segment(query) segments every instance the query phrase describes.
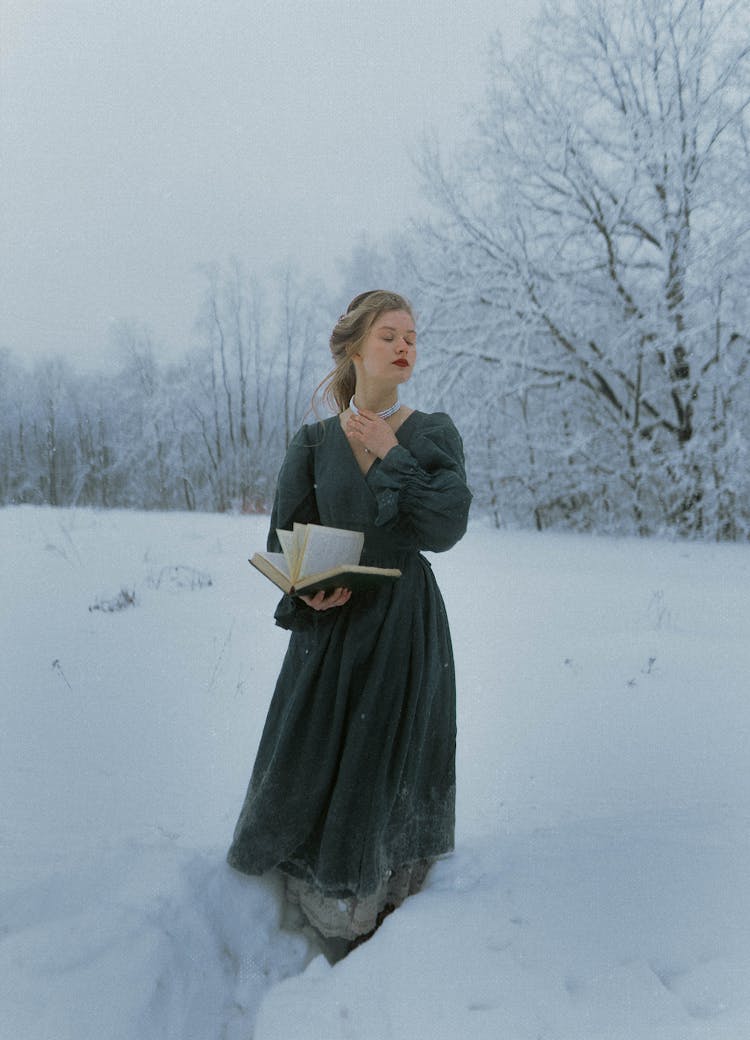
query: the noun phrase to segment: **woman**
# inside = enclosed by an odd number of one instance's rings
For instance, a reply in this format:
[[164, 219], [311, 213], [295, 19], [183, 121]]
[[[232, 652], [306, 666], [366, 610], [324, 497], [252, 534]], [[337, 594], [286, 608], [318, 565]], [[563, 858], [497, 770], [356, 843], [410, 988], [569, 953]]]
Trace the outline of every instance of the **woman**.
[[279, 476], [268, 547], [279, 552], [276, 530], [307, 522], [364, 531], [363, 564], [401, 568], [402, 576], [390, 586], [355, 594], [345, 589], [282, 599], [275, 616], [278, 624], [292, 632], [228, 859], [237, 870], [256, 875], [275, 867], [285, 878], [287, 894], [322, 937], [344, 940], [346, 950], [369, 936], [387, 914], [421, 886], [430, 863], [453, 848], [455, 792], [455, 680], [447, 616], [429, 564], [419, 550], [447, 550], [464, 535], [471, 496], [466, 485], [461, 438], [447, 415], [417, 412], [399, 403], [399, 387], [410, 379], [416, 358], [415, 322], [410, 305], [402, 296], [378, 290], [356, 296], [333, 330], [330, 346], [336, 365], [327, 382], [327, 395], [340, 414], [301, 429], [291, 442]]

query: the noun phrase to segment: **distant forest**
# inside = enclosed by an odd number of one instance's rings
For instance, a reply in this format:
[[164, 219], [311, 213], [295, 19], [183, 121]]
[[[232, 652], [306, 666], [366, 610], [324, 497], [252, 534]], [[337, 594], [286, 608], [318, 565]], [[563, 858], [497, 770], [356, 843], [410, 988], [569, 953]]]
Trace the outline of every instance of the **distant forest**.
[[750, 537], [750, 336], [747, 317], [750, 294], [750, 24], [744, 3], [659, 0], [579, 0], [572, 10], [550, 3], [532, 31], [528, 52], [511, 62], [494, 49], [484, 104], [457, 155], [444, 157], [437, 146], [424, 146], [420, 170], [433, 217], [388, 242], [357, 244], [337, 292], [289, 272], [277, 278], [252, 277], [235, 260], [216, 267], [206, 278], [205, 297], [199, 302], [199, 344], [178, 363], [162, 364], [148, 330], [135, 320], [119, 329], [120, 368], [111, 374], [83, 375], [59, 357], [29, 367], [8, 352], [0, 352], [0, 502], [156, 509], [268, 511], [285, 444], [310, 413], [311, 393], [326, 371], [329, 330], [350, 297], [365, 288], [390, 287], [412, 298], [419, 322], [419, 363], [408, 403], [450, 413], [463, 434], [476, 508], [502, 525], [730, 540]]

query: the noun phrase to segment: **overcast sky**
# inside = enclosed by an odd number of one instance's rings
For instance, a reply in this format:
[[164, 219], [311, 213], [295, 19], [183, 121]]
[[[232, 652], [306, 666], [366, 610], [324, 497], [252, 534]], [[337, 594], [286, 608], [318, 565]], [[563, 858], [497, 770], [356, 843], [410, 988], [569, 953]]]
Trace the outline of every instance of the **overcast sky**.
[[401, 225], [419, 207], [419, 184], [412, 160], [424, 130], [434, 130], [449, 148], [467, 133], [471, 107], [483, 96], [487, 41], [499, 29], [510, 52], [521, 46], [535, 0], [134, 0], [0, 0], [0, 344], [28, 357], [61, 351], [82, 362], [111, 355], [113, 324], [125, 318], [146, 323], [168, 353], [179, 354], [189, 344], [203, 286], [199, 265], [236, 256], [260, 275], [290, 258], [334, 284], [337, 258], [346, 256], [361, 231], [376, 239]]

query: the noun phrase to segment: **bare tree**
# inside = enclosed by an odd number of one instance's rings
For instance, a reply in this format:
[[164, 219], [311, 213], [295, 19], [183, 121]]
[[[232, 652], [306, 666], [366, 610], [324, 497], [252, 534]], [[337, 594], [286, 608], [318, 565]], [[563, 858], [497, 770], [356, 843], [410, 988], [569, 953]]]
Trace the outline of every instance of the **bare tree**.
[[134, 322], [122, 322], [116, 330], [117, 343], [123, 363], [116, 380], [119, 400], [115, 414], [120, 424], [118, 469], [127, 469], [127, 483], [134, 498], [147, 508], [169, 509], [174, 500], [174, 467], [168, 432], [166, 387], [163, 371], [157, 360], [158, 350], [148, 329]]

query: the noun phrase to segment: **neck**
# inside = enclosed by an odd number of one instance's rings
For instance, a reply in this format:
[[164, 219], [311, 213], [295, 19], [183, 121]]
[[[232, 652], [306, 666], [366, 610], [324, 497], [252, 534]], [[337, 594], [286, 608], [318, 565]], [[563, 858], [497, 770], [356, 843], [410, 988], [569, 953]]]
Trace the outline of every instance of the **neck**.
[[358, 386], [355, 391], [354, 396], [355, 403], [358, 408], [376, 412], [383, 411], [393, 406], [398, 399], [398, 395], [397, 390], [390, 388], [379, 392], [375, 389], [366, 389]]
[[[400, 410], [401, 406], [400, 402], [397, 399], [392, 405], [381, 410], [373, 409], [380, 418], [384, 420], [388, 420]], [[349, 403], [349, 408], [353, 414], [359, 416], [362, 410], [356, 403], [354, 397], [352, 397]]]

